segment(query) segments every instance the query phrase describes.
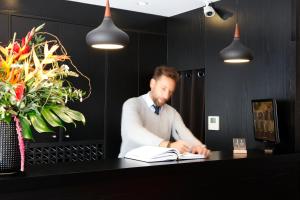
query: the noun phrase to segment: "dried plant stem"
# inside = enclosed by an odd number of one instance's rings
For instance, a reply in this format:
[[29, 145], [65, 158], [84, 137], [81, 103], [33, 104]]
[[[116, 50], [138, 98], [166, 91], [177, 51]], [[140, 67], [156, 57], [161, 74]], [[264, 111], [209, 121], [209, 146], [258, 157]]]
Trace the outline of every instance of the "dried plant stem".
[[[81, 72], [72, 61], [70, 57], [69, 59], [70, 63], [75, 69], [76, 71], [77, 72], [82, 76], [88, 80], [89, 90], [89, 92], [87, 96], [83, 98], [83, 101], [89, 98], [91, 94], [92, 90], [91, 82], [90, 78]], [[67, 51], [66, 50], [57, 36], [48, 32], [38, 32], [35, 34], [44, 34], [49, 35], [55, 38], [55, 40], [46, 41], [48, 42], [46, 43], [53, 42], [58, 42], [58, 43], [63, 54], [68, 55]]]

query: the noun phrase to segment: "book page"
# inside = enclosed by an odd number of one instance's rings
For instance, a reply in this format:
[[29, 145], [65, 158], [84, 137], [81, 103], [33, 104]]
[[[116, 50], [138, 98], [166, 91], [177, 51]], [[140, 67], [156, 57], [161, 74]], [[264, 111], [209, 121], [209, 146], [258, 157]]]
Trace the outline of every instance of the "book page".
[[167, 161], [170, 160], [177, 160], [178, 156], [178, 153], [176, 149], [170, 148], [161, 147], [151, 146], [143, 146], [134, 149], [126, 153], [125, 158], [133, 159], [142, 161], [147, 162]]
[[203, 159], [206, 157], [202, 154], [195, 154], [187, 152], [186, 153], [180, 154], [179, 157], [180, 160], [193, 159]]

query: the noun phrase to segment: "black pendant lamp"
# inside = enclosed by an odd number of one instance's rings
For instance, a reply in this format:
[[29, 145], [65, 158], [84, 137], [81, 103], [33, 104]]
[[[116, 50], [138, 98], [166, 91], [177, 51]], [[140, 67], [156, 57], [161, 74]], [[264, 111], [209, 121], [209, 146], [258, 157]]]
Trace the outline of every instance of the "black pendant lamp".
[[117, 27], [115, 25], [113, 22], [111, 15], [109, 3], [109, 0], [106, 0], [106, 6], [104, 18], [101, 24], [95, 29], [89, 32], [86, 36], [86, 40], [87, 44], [94, 48], [103, 49], [120, 49], [126, 46], [129, 42], [129, 37], [125, 32], [121, 30]]
[[236, 11], [237, 15], [236, 20], [237, 21], [236, 24], [235, 29], [234, 38], [230, 45], [220, 51], [220, 56], [223, 60], [224, 62], [229, 63], [245, 63], [250, 62], [253, 58], [253, 56], [251, 50], [242, 44], [240, 40], [240, 31], [238, 23], [238, 9], [237, 11], [238, 5], [238, 0], [236, 0]]
[[220, 51], [220, 55], [224, 62], [229, 63], [245, 63], [250, 62], [253, 58], [252, 54], [249, 48], [248, 48], [241, 43], [240, 38], [240, 32], [238, 24], [236, 24], [234, 38], [231, 44], [222, 50]]

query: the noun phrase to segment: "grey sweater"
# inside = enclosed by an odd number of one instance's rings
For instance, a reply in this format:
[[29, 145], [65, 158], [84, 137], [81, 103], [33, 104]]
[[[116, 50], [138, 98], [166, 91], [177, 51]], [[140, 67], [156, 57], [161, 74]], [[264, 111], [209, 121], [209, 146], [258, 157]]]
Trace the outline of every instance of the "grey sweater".
[[155, 114], [151, 108], [147, 104], [145, 100], [144, 95], [132, 98], [130, 98], [123, 104], [121, 126], [121, 130], [122, 142], [120, 151], [119, 158], [123, 158], [127, 152], [135, 148], [146, 145], [157, 146], [164, 140], [170, 140], [171, 134], [175, 140], [182, 140], [186, 142], [192, 146], [197, 145], [203, 145], [198, 139], [194, 137], [190, 130], [185, 126], [179, 113], [172, 107], [166, 104], [162, 106], [161, 110], [159, 115]]

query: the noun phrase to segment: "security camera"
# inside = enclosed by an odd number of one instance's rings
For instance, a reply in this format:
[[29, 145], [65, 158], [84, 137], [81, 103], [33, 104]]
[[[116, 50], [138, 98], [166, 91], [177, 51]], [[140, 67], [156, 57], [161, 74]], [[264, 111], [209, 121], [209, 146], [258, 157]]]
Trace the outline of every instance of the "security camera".
[[207, 17], [213, 17], [215, 14], [215, 9], [214, 11], [213, 7], [209, 6], [209, 3], [206, 2], [206, 4], [204, 8], [203, 7], [204, 15]]

